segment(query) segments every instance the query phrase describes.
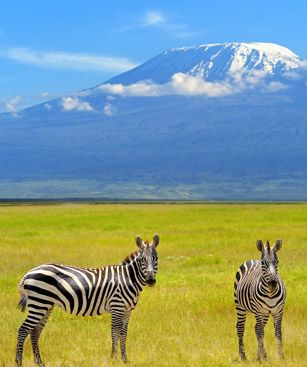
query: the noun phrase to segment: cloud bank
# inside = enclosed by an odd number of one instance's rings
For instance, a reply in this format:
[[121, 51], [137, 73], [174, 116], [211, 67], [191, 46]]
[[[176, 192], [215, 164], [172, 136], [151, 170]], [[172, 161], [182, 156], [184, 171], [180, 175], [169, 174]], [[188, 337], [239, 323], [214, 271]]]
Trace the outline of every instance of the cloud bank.
[[227, 82], [215, 83], [208, 82], [200, 78], [181, 73], [175, 73], [172, 77], [170, 82], [163, 84], [156, 84], [149, 81], [144, 81], [128, 85], [118, 84], [103, 84], [97, 88], [107, 93], [128, 96], [150, 96], [179, 95], [205, 95], [211, 97], [215, 97], [229, 95], [237, 92], [236, 88], [232, 86]]
[[273, 93], [288, 88], [286, 84], [275, 81], [268, 82], [264, 80], [266, 75], [264, 72], [254, 71], [247, 73], [237, 73], [230, 76], [225, 81], [217, 82], [210, 82], [198, 77], [182, 73], [178, 73], [174, 74], [169, 82], [164, 84], [156, 84], [149, 80], [135, 83], [129, 85], [117, 84], [103, 84], [98, 87], [98, 89], [111, 94], [126, 96], [144, 96], [153, 97], [169, 95], [179, 95], [194, 96], [201, 95], [209, 97], [221, 97], [234, 94], [239, 93], [247, 89], [258, 87], [264, 92], [269, 92]]
[[71, 70], [96, 71], [121, 72], [126, 71], [137, 66], [137, 64], [126, 58], [93, 55], [78, 53], [72, 53], [56, 51], [38, 51], [27, 48], [11, 48], [0, 52], [0, 57], [10, 59], [21, 63], [43, 67]]

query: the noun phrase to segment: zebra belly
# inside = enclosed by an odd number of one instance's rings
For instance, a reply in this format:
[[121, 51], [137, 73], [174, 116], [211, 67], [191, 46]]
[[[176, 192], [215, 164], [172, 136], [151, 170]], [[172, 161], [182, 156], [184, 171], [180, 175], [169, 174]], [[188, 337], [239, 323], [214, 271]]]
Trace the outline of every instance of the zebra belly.
[[136, 306], [139, 296], [139, 295], [133, 298], [124, 293], [122, 288], [120, 285], [110, 282], [96, 288], [90, 300], [88, 300], [88, 307], [84, 313], [80, 313], [84, 316], [94, 316], [109, 313], [113, 310], [119, 311], [125, 313], [133, 310]]
[[107, 313], [110, 313], [110, 300], [115, 292], [116, 291], [116, 287], [113, 282], [105, 282], [107, 283], [95, 287], [90, 297], [86, 299], [86, 307], [83, 307], [77, 314], [84, 316], [95, 316]]

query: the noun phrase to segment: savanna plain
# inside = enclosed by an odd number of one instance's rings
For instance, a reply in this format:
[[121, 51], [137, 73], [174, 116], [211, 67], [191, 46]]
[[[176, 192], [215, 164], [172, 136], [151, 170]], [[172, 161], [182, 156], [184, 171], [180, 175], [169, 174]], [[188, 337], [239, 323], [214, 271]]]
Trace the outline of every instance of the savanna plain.
[[[32, 268], [42, 263], [54, 262], [86, 267], [99, 267], [110, 264], [117, 264], [136, 249], [134, 239], [137, 234], [150, 241], [155, 233], [159, 233], [161, 240], [158, 248], [159, 266], [156, 287], [145, 288], [132, 315], [128, 330], [127, 349], [129, 366], [238, 366], [243, 365], [238, 359], [236, 328], [236, 316], [233, 298], [233, 283], [236, 270], [243, 261], [261, 257], [255, 246], [257, 239], [269, 240], [273, 243], [281, 237], [283, 246], [279, 253], [279, 271], [287, 287], [287, 299], [284, 314], [283, 327], [285, 360], [279, 360], [271, 319], [265, 329], [265, 344], [269, 358], [263, 364], [257, 361], [257, 344], [254, 332], [254, 317], [249, 315], [246, 325], [245, 342], [248, 366], [307, 366], [307, 204], [105, 204], [101, 205], [75, 204], [60, 205], [0, 205], [0, 328], [0, 366], [14, 366], [17, 331], [26, 315], [16, 309], [19, 298], [17, 285], [23, 275]], [[55, 308], [42, 334], [40, 344], [42, 357], [47, 367], [82, 366], [122, 366], [121, 360], [111, 361], [110, 315], [95, 317], [78, 317], [69, 315]], [[24, 352], [24, 366], [34, 366], [30, 342], [26, 340]]]

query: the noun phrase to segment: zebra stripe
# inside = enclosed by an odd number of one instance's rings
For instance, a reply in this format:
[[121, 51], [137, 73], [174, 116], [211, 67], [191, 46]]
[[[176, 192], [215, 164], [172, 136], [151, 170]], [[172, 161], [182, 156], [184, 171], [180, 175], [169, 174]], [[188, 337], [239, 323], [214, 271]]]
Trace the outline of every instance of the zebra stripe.
[[28, 305], [28, 316], [19, 329], [16, 354], [16, 364], [21, 367], [24, 341], [30, 333], [35, 363], [39, 366], [43, 366], [38, 346], [39, 337], [45, 325], [54, 306], [57, 305], [65, 311], [74, 315], [89, 316], [100, 315], [106, 313], [111, 313], [112, 357], [116, 357], [118, 340], [120, 340], [121, 354], [122, 361], [127, 362], [126, 347], [126, 341], [128, 324], [131, 312], [136, 306], [141, 292], [146, 284], [153, 287], [158, 269], [158, 257], [156, 249], [160, 241], [159, 236], [155, 234], [152, 243], [145, 242], [137, 235], [136, 242], [139, 249], [126, 258], [120, 265], [113, 265], [100, 268], [82, 268], [58, 264], [43, 264], [29, 271], [21, 280], [18, 286], [21, 297], [19, 304], [23, 312]]
[[273, 248], [271, 250], [269, 242], [265, 248], [262, 241], [257, 241], [257, 248], [262, 254], [261, 260], [250, 260], [242, 264], [237, 271], [234, 284], [234, 295], [237, 314], [237, 332], [239, 344], [239, 355], [242, 360], [246, 359], [243, 340], [246, 317], [246, 313], [250, 312], [254, 314], [256, 318], [256, 323], [255, 330], [258, 342], [258, 357], [261, 361], [266, 358], [266, 352], [263, 344], [264, 328], [271, 314], [273, 317], [275, 330], [275, 334], [277, 339], [279, 356], [283, 356], [282, 339], [281, 325], [286, 295], [286, 291], [285, 286], [278, 272], [278, 259], [276, 253], [282, 247], [282, 240], [277, 240]]

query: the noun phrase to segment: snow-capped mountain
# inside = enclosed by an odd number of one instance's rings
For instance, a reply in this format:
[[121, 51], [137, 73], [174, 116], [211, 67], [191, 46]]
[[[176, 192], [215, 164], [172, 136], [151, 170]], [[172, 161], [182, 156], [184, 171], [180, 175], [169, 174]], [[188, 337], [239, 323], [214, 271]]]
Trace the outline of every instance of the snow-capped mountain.
[[285, 72], [300, 68], [301, 58], [288, 49], [282, 46], [271, 43], [225, 43], [223, 44], [212, 44], [202, 45], [195, 47], [186, 47], [170, 49], [129, 71], [112, 78], [107, 82], [112, 84], [119, 83], [126, 85], [146, 80], [150, 80], [155, 83], [165, 83], [169, 81], [173, 75], [179, 72], [193, 76], [202, 78], [209, 81], [217, 81], [224, 80], [238, 73], [243, 73], [257, 71], [263, 72], [272, 77], [281, 75]]
[[299, 57], [286, 48], [274, 44], [252, 43], [227, 43], [185, 48], [171, 49], [133, 69], [93, 88], [23, 110], [15, 116], [0, 113], [0, 194], [12, 197], [20, 195], [36, 197], [47, 196], [74, 196], [148, 198], [162, 198], [294, 200], [307, 199], [307, 76]]

